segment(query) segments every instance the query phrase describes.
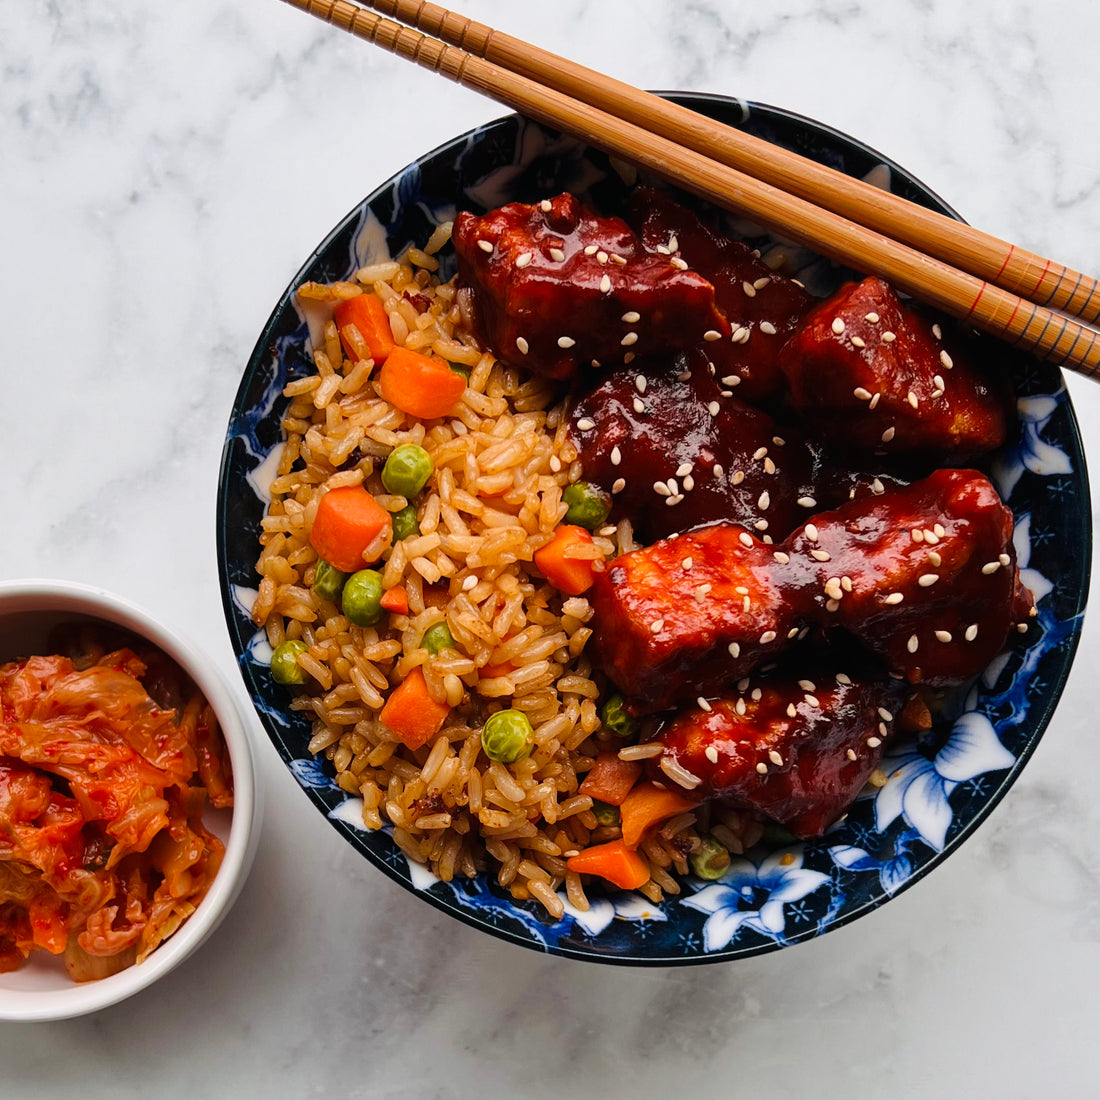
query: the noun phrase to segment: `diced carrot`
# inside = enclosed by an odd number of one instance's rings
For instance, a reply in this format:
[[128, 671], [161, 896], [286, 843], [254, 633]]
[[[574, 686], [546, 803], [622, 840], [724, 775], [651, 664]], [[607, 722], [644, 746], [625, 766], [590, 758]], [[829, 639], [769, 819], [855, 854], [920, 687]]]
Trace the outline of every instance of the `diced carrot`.
[[679, 814], [693, 810], [698, 806], [698, 801], [679, 791], [659, 787], [652, 783], [644, 782], [634, 787], [620, 805], [620, 817], [623, 841], [629, 848], [636, 848], [646, 836], [664, 821]]
[[393, 350], [394, 345], [388, 317], [381, 299], [371, 292], [343, 300], [334, 308], [334, 321], [337, 326], [344, 349], [351, 360], [356, 360], [361, 356], [344, 331], [347, 326], [354, 325], [370, 353], [370, 357], [378, 364], [382, 364]]
[[617, 839], [603, 844], [590, 847], [567, 859], [566, 865], [569, 870], [579, 873], [596, 875], [624, 889], [636, 889], [648, 881], [651, 876], [645, 860], [621, 840]]
[[620, 806], [642, 774], [643, 768], [639, 762], [621, 760], [616, 751], [599, 752], [595, 763], [585, 777], [579, 788], [579, 793], [612, 805]]
[[571, 557], [569, 553], [570, 549], [582, 544], [592, 545], [593, 541], [589, 532], [583, 527], [572, 525], [560, 525], [555, 530], [552, 540], [534, 553], [534, 563], [548, 581], [567, 595], [581, 595], [594, 583], [595, 575], [592, 559]]
[[446, 703], [437, 703], [429, 693], [422, 669], [416, 666], [391, 693], [379, 715], [379, 720], [411, 750], [419, 749], [440, 730], [451, 709]]
[[310, 542], [320, 557], [344, 573], [353, 573], [379, 558], [391, 539], [392, 521], [390, 514], [378, 504], [370, 493], [361, 486], [342, 486], [330, 490], [321, 498], [310, 535]]
[[480, 678], [485, 678], [507, 676], [515, 669], [515, 665], [510, 661], [506, 661], [498, 664], [485, 664], [479, 671]]
[[398, 346], [388, 355], [379, 375], [379, 381], [383, 397], [402, 411], [422, 419], [432, 419], [447, 415], [465, 391], [466, 381], [464, 377], [451, 369], [446, 362], [426, 356], [418, 352]]
[[380, 601], [380, 606], [387, 611], [399, 614], [407, 614], [409, 610], [409, 604], [406, 590], [403, 586], [399, 585], [385, 591]]

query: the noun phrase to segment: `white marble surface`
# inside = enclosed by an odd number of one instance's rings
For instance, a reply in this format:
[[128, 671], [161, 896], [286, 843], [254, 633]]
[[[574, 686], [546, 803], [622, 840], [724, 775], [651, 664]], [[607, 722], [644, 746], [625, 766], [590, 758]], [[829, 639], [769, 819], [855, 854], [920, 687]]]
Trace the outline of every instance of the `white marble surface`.
[[[0, 1096], [18, 1098], [153, 1096], [545, 1097], [563, 1087], [600, 1096], [695, 1096], [1021, 1097], [1098, 1095], [1094, 1036], [1100, 1020], [1100, 801], [1096, 797], [1095, 672], [1100, 656], [1100, 625], [1091, 620], [1057, 716], [1023, 777], [981, 830], [939, 870], [879, 911], [810, 944], [735, 964], [680, 970], [629, 970], [562, 961], [494, 942], [421, 904], [352, 854], [297, 790], [268, 745], [260, 747], [269, 811], [255, 869], [236, 909], [205, 949], [159, 987], [94, 1017], [58, 1024], [0, 1025]], [[503, 111], [272, 0], [51, 0], [40, 4], [0, 3], [0, 306], [2, 399], [0, 576], [51, 575], [102, 584], [154, 609], [204, 644], [235, 678], [216, 586], [214, 495], [224, 426], [244, 363], [272, 304], [311, 247], [372, 185], [451, 134]], [[912, 169], [982, 227], [1090, 272], [1100, 272], [1100, 146], [1086, 120], [1099, 83], [1094, 62], [1100, 7], [1086, 0], [1037, 5], [1018, 0], [773, 0], [755, 6], [708, 0], [562, 0], [554, 6], [465, 0], [460, 10], [646, 87], [714, 90], [787, 106], [858, 135]], [[1069, 378], [1093, 463], [1100, 437], [1100, 387]]]

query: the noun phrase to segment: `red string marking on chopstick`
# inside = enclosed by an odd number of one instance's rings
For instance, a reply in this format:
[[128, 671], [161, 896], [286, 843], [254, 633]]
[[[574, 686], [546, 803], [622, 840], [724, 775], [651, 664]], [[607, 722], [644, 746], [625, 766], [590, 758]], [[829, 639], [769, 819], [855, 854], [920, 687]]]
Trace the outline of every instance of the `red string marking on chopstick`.
[[1014, 244], [1010, 244], [1009, 248], [1001, 267], [995, 277], [994, 282], [997, 282], [1003, 274], [1009, 263], [1016, 249]]
[[[1020, 308], [1024, 303], [1024, 299], [1017, 299], [1016, 303], [1011, 314], [1008, 319], [1002, 327], [1003, 331], [1008, 332], [1013, 320]], [[1015, 342], [1017, 343], [1021, 340], [1026, 333], [1026, 324], [1023, 330]], [[1034, 306], [1032, 316], [1034, 316]]]
[[974, 313], [983, 295], [989, 284], [983, 281], [978, 292], [965, 316], [963, 318], [963, 323], [966, 323]]
[[1044, 268], [1037, 281], [1034, 288], [1030, 293], [1029, 297], [1035, 294], [1048, 273], [1051, 266], [1051, 261], [1047, 258]]

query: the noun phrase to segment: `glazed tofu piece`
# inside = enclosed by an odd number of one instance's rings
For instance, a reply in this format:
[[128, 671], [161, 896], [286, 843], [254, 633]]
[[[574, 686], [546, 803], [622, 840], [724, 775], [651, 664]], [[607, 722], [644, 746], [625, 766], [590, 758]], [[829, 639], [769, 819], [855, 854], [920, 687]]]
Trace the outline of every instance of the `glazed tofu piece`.
[[664, 751], [653, 763], [655, 777], [671, 780], [706, 798], [720, 797], [734, 808], [756, 811], [787, 827], [798, 838], [819, 836], [847, 810], [879, 764], [886, 741], [894, 733], [896, 716], [901, 714], [906, 688], [896, 681], [855, 677], [836, 671], [823, 672], [814, 668], [798, 678], [746, 677], [725, 697], [681, 711], [658, 735]]
[[581, 366], [614, 364], [691, 345], [728, 339], [731, 329], [715, 302], [713, 285], [672, 257], [647, 252], [624, 220], [596, 216], [571, 195], [563, 194], [536, 204], [510, 203], [481, 217], [465, 211], [456, 218], [453, 235], [460, 283], [472, 291], [475, 325], [482, 341], [506, 361], [554, 379], [570, 379]]
[[637, 710], [660, 710], [674, 704], [721, 692], [727, 683], [748, 673], [769, 655], [776, 654], [800, 628], [781, 575], [773, 569], [772, 549], [739, 525], [719, 524], [672, 538], [619, 557], [596, 580], [589, 597], [595, 610], [595, 648], [600, 664]]
[[647, 187], [637, 192], [632, 203], [642, 239], [648, 249], [680, 259], [714, 285], [717, 304], [730, 322], [730, 338], [707, 346], [706, 350], [719, 378], [747, 404], [770, 403], [786, 388], [778, 354], [814, 301], [799, 284], [770, 269], [745, 243], [733, 240], [705, 224], [694, 212], [676, 202], [668, 193]]
[[963, 682], [981, 671], [1002, 648], [1010, 632], [1030, 617], [1032, 597], [1020, 582], [1012, 539], [1013, 517], [985, 475], [973, 470], [941, 470], [906, 488], [892, 490], [873, 500], [859, 500], [815, 517], [783, 544], [792, 566], [816, 567], [816, 588], [810, 593], [812, 608], [802, 607], [822, 625], [842, 626], [897, 674], [913, 683], [944, 684]]
[[846, 286], [810, 311], [784, 348], [779, 360], [788, 383], [791, 404], [817, 433], [841, 446], [887, 456], [913, 455], [930, 456], [957, 466], [998, 447], [1006, 438], [1006, 402], [1000, 385], [990, 379], [969, 351], [969, 342], [945, 322], [933, 322], [900, 300], [890, 285], [874, 277]]

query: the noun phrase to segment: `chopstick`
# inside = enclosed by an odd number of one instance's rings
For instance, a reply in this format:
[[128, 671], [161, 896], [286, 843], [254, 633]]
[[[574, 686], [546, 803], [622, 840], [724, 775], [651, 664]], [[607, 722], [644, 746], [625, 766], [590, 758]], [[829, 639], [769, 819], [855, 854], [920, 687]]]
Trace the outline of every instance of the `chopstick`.
[[[1050, 308], [1051, 301], [1062, 301], [1065, 308], [1087, 309], [1090, 322], [1100, 314], [1100, 300], [1095, 281], [944, 218], [937, 247], [969, 266], [981, 250], [977, 275], [781, 188], [598, 107], [476, 55], [481, 51], [540, 75], [553, 74], [554, 82], [574, 90], [588, 82], [584, 95], [604, 103], [607, 84], [616, 88], [608, 104], [658, 128], [649, 101], [665, 102], [432, 5], [413, 0], [377, 0], [374, 4], [475, 49], [472, 53], [382, 17], [348, 0], [283, 0], [293, 6], [502, 103], [536, 121], [567, 132], [714, 203], [746, 215], [780, 235], [860, 271], [884, 277], [898, 289], [995, 336], [1090, 377], [1100, 372], [1100, 333]], [[843, 191], [844, 208], [877, 225], [906, 220], [922, 209], [837, 173], [828, 173], [831, 202]], [[727, 156], [744, 135], [678, 107], [675, 124], [662, 121], [681, 137], [694, 131], [693, 143], [710, 152], [719, 146]], [[998, 286], [984, 275], [999, 254], [999, 277], [1031, 287], [1028, 298]], [[775, 179], [802, 172], [781, 159]], [[900, 235], [925, 244], [918, 226]], [[780, 150], [757, 141], [770, 162]], [[814, 183], [797, 185], [817, 197]], [[857, 196], [866, 194], [876, 202], [863, 204]], [[979, 249], [970, 233], [982, 238]]]

